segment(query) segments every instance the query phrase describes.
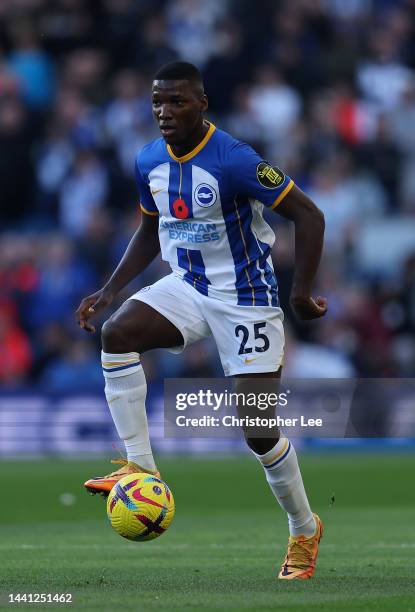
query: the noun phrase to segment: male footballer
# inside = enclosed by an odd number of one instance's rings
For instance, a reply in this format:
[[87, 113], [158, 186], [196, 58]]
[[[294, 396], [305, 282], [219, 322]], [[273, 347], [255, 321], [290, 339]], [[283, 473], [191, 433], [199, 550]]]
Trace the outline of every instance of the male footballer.
[[[118, 460], [122, 467], [109, 475], [88, 480], [84, 485], [90, 492], [108, 494], [116, 482], [127, 474], [138, 471], [158, 474], [150, 445], [145, 405], [147, 385], [140, 354], [152, 349], [164, 348], [177, 353], [199, 339], [212, 335], [217, 347], [225, 375], [244, 380], [264, 378], [279, 382], [284, 350], [283, 314], [279, 304], [277, 282], [271, 258], [274, 233], [263, 217], [264, 205], [295, 223], [295, 268], [290, 301], [296, 315], [304, 321], [324, 316], [328, 307], [325, 298], [312, 298], [312, 287], [321, 256], [324, 231], [324, 217], [310, 199], [277, 167], [264, 160], [248, 145], [237, 140], [205, 119], [208, 102], [199, 70], [188, 62], [173, 62], [161, 68], [154, 77], [152, 88], [152, 108], [162, 136], [145, 146], [136, 157], [135, 168], [142, 215], [140, 224], [114, 273], [102, 289], [83, 299], [77, 311], [78, 324], [88, 332], [96, 331], [89, 319], [111, 305], [120, 290], [147, 268], [160, 251], [164, 260], [169, 262], [172, 272], [149, 287], [131, 296], [104, 324], [102, 330], [102, 364], [108, 405], [119, 435], [125, 444], [127, 459]], [[293, 444], [276, 430], [273, 438], [250, 437], [245, 431], [247, 444], [262, 465], [271, 490], [288, 517], [289, 535], [288, 551], [278, 575], [281, 580], [306, 579], [313, 575], [323, 527], [320, 518], [311, 512]]]

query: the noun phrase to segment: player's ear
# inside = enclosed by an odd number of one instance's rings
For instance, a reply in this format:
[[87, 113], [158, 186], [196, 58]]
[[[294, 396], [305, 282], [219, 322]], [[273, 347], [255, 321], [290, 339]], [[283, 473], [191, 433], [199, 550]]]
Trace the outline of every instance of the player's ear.
[[208, 108], [208, 99], [206, 95], [207, 94], [203, 94], [201, 98], [201, 112], [204, 113]]

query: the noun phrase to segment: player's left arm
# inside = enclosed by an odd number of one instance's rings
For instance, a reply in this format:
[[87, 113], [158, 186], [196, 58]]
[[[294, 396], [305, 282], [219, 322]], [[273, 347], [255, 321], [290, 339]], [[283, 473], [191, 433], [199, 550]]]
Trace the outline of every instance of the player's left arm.
[[227, 176], [231, 190], [259, 201], [265, 206], [275, 211], [295, 223], [295, 268], [290, 300], [293, 310], [300, 319], [307, 320], [324, 316], [327, 310], [327, 299], [320, 297], [312, 298], [312, 287], [321, 257], [325, 224], [323, 214], [315, 205], [280, 168], [264, 160], [247, 144], [235, 141], [228, 151], [227, 168]]
[[294, 185], [273, 210], [285, 218], [294, 222], [295, 226], [295, 265], [293, 282], [290, 297], [291, 306], [298, 317], [303, 320], [309, 320], [324, 316], [327, 311], [327, 299], [320, 296], [313, 298], [312, 293], [312, 287], [319, 265], [322, 252], [325, 224], [324, 215], [306, 194]]

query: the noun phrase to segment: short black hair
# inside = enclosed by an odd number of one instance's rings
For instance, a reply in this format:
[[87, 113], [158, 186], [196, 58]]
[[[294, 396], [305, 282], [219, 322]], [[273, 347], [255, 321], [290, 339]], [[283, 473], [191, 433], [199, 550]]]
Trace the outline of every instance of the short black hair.
[[192, 63], [181, 61], [176, 61], [165, 64], [154, 74], [153, 80], [186, 80], [198, 83], [203, 89], [203, 78], [201, 73], [197, 67]]

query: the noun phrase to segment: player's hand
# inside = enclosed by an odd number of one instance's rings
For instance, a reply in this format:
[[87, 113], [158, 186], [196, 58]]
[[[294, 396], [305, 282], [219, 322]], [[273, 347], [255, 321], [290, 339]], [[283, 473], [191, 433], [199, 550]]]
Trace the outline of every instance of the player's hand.
[[324, 316], [327, 311], [327, 299], [323, 297], [312, 298], [311, 296], [291, 296], [290, 301], [293, 311], [300, 320], [310, 320]]
[[104, 289], [102, 289], [83, 299], [80, 304], [76, 312], [77, 321], [81, 328], [88, 332], [93, 333], [96, 331], [95, 327], [88, 322], [90, 318], [98, 314], [108, 307], [114, 301], [114, 295], [110, 292]]

